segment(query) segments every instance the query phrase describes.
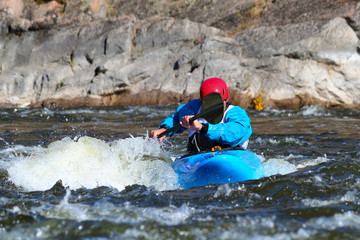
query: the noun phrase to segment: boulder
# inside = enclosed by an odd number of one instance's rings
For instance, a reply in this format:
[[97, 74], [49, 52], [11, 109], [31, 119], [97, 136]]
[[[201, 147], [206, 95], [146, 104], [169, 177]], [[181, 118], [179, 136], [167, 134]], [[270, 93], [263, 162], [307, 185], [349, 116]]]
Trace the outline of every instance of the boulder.
[[179, 103], [197, 97], [201, 82], [210, 77], [221, 77], [228, 83], [232, 102], [243, 107], [254, 107], [254, 100], [260, 96], [265, 107], [296, 109], [306, 105], [317, 104], [329, 107], [347, 107], [360, 108], [360, 46], [359, 42], [360, 28], [360, 3], [348, 0], [324, 1], [303, 0], [270, 1], [258, 0], [236, 1], [232, 0], [216, 1], [187, 1], [179, 0], [167, 2], [139, 0], [129, 1], [115, 1], [93, 0], [86, 3], [80, 0], [68, 1], [45, 1], [41, 4], [28, 0], [8, 0], [0, 3], [0, 107], [37, 106], [50, 107], [54, 106], [127, 105]]

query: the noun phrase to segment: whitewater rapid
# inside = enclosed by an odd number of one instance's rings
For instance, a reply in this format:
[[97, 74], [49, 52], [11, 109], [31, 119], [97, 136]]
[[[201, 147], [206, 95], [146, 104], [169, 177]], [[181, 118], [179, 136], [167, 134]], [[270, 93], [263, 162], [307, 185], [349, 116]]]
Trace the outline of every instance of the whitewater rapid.
[[127, 186], [136, 184], [148, 186], [152, 186], [159, 190], [168, 190], [178, 188], [177, 177], [170, 164], [171, 160], [161, 148], [159, 143], [155, 140], [138, 137], [133, 137], [114, 141], [109, 143], [95, 138], [85, 136], [72, 139], [68, 137], [50, 144], [46, 147], [37, 146], [32, 149], [33, 152], [28, 156], [21, 155], [11, 161], [7, 170], [11, 182], [27, 191], [41, 191], [49, 189], [60, 179], [63, 185], [72, 189], [85, 188], [95, 188], [101, 186], [107, 186], [122, 190]]

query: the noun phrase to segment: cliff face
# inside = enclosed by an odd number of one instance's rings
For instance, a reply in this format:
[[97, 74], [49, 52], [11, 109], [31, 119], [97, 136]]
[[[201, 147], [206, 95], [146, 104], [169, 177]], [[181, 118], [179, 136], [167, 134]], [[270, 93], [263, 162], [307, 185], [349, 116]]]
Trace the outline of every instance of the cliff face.
[[120, 1], [100, 0], [44, 1], [40, 4], [29, 0], [5, 0], [0, 3], [0, 106], [7, 107], [23, 105], [36, 106], [62, 106], [156, 104], [182, 102], [198, 96], [198, 90], [202, 81], [210, 77], [221, 77], [228, 83], [231, 93], [231, 101], [244, 107], [254, 107], [253, 100], [261, 98], [265, 107], [282, 108], [298, 108], [312, 103], [330, 107], [347, 107], [360, 108], [360, 2], [352, 0], [283, 0], [273, 1], [255, 0], [237, 1], [233, 0], [153, 1], [148, 0]]

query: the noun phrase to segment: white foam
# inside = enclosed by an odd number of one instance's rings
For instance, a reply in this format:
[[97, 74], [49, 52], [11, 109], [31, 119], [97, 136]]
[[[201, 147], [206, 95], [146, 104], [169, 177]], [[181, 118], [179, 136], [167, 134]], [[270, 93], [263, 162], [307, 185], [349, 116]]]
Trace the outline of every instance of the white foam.
[[300, 146], [304, 146], [305, 144], [305, 142], [297, 138], [293, 137], [285, 137], [285, 139], [268, 138], [264, 139], [260, 137], [258, 137], [254, 140], [257, 144], [262, 145], [272, 145], [276, 146], [282, 144], [284, 144], [284, 142], [288, 144], [292, 144]]
[[230, 196], [230, 195], [234, 189], [233, 189], [227, 184], [223, 184], [219, 186], [218, 186], [217, 190], [214, 195], [214, 199], [215, 198], [222, 196]]
[[8, 147], [9, 143], [2, 138], [0, 136], [0, 141], [4, 142]]
[[359, 204], [358, 192], [355, 190], [351, 191], [348, 191], [345, 195], [341, 196], [334, 197], [333, 199], [324, 200], [314, 199], [304, 199], [301, 201], [303, 205], [313, 207], [320, 207], [337, 204], [349, 202], [351, 202], [355, 204]]
[[272, 158], [263, 162], [263, 164], [265, 172], [265, 176], [270, 176], [278, 174], [284, 175], [287, 174], [297, 171], [297, 169], [295, 166], [284, 159], [276, 158]]
[[327, 109], [318, 105], [312, 105], [310, 106], [306, 106], [302, 108], [298, 114], [298, 115], [307, 116], [330, 116], [331, 114], [327, 112]]
[[315, 228], [326, 229], [326, 230], [330, 231], [334, 230], [338, 228], [345, 228], [349, 227], [357, 229], [360, 229], [360, 218], [359, 214], [356, 213], [351, 211], [348, 211], [344, 213], [338, 213], [331, 217], [321, 217], [312, 219], [307, 222], [306, 225], [311, 226]]
[[178, 224], [183, 223], [192, 216], [195, 210], [187, 205], [186, 204], [182, 204], [178, 209], [176, 206], [171, 205], [167, 207], [163, 208], [154, 208], [150, 207], [144, 208], [141, 212], [141, 213], [145, 219], [150, 220], [154, 220], [161, 224], [164, 224], [169, 226], [178, 225]]
[[154, 221], [158, 222], [159, 224], [171, 226], [180, 224], [185, 222], [195, 213], [195, 209], [190, 207], [186, 204], [183, 204], [179, 207], [171, 205], [159, 208], [157, 207], [141, 207], [133, 205], [128, 202], [121, 204], [115, 204], [105, 201], [99, 201], [92, 205], [80, 203], [73, 203], [69, 202], [71, 195], [71, 191], [67, 189], [66, 194], [60, 204], [54, 205], [49, 204], [38, 207], [32, 207], [31, 212], [51, 218], [66, 219], [73, 219], [77, 221], [108, 221], [119, 224], [129, 224], [133, 225], [141, 223], [141, 222]]
[[288, 143], [294, 144], [300, 146], [304, 146], [305, 144], [305, 142], [300, 140], [300, 139], [292, 137], [285, 137], [285, 142]]
[[303, 168], [310, 166], [314, 166], [319, 164], [321, 163], [328, 162], [330, 159], [329, 160], [325, 154], [324, 157], [318, 157], [315, 159], [307, 159], [296, 163], [296, 167], [300, 169]]
[[[304, 157], [301, 155], [296, 155], [290, 154], [290, 155], [286, 157], [276, 158], [262, 159], [262, 161], [265, 171], [265, 176], [270, 176], [274, 175], [279, 174], [283, 175], [291, 173], [310, 166], [313, 166], [329, 161], [330, 159], [329, 160], [325, 154], [324, 157], [318, 157], [315, 159], [298, 160], [298, 159], [302, 159]], [[288, 162], [294, 159], [297, 159], [294, 163]]]
[[89, 188], [93, 188], [101, 186], [107, 186], [122, 190], [126, 186], [136, 184], [155, 187], [158, 190], [166, 190], [178, 188], [177, 177], [170, 165], [171, 159], [167, 158], [165, 152], [160, 148], [160, 144], [155, 140], [138, 137], [118, 140], [112, 143], [107, 143], [99, 139], [88, 137], [81, 137], [76, 140], [66, 138], [52, 143], [46, 148], [39, 147], [34, 148], [34, 152], [28, 157], [20, 156], [13, 159], [8, 168], [9, 180], [28, 191], [43, 190], [50, 189], [58, 180], [62, 180], [63, 185], [73, 189], [77, 189], [82, 187]]

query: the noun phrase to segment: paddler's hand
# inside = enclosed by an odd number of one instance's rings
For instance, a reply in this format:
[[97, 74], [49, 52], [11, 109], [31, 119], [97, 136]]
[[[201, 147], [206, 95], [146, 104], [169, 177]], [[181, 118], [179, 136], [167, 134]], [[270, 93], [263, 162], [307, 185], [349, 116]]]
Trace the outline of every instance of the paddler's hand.
[[[152, 138], [156, 137], [163, 132], [167, 130], [164, 128], [159, 128], [161, 129], [152, 130], [149, 135], [149, 138]], [[164, 136], [160, 138], [157, 140], [160, 142], [164, 140], [165, 136]]]
[[183, 127], [193, 130], [198, 131], [200, 131], [203, 126], [198, 120], [194, 120], [191, 124], [190, 121], [190, 119], [194, 116], [192, 115], [188, 116], [184, 116], [182, 119], [182, 121], [180, 121], [180, 125]]

